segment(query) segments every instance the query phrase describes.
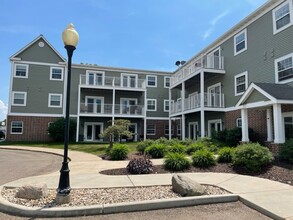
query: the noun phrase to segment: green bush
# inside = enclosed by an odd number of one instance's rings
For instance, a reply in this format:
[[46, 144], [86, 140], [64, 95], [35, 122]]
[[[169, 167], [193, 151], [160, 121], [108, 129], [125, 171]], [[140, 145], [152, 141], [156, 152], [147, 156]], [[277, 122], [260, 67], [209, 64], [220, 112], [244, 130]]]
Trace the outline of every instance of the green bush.
[[181, 143], [186, 146], [188, 146], [192, 145], [195, 141], [195, 140], [188, 138], [184, 139], [186, 140], [181, 140]]
[[187, 148], [183, 145], [179, 143], [175, 143], [177, 144], [174, 144], [170, 146], [169, 145], [168, 152], [173, 153], [185, 153], [186, 149]]
[[113, 160], [122, 160], [126, 159], [129, 152], [128, 146], [124, 144], [114, 144], [114, 146], [110, 149], [109, 154], [110, 159]]
[[272, 154], [269, 150], [268, 148], [262, 146], [258, 143], [250, 143], [246, 144], [240, 145], [235, 149], [235, 151], [233, 155], [232, 160], [233, 165], [237, 167], [241, 167], [249, 171], [252, 171], [256, 172], [261, 170], [263, 166], [270, 164], [273, 160], [274, 159]]
[[170, 145], [171, 140], [168, 139], [164, 137], [160, 137], [159, 139], [155, 140], [155, 143], [158, 144]]
[[279, 154], [281, 160], [283, 160], [292, 164], [293, 164], [293, 139], [290, 139], [288, 140], [281, 146]]
[[153, 166], [152, 161], [144, 157], [138, 157], [140, 158], [135, 158], [130, 160], [127, 166], [127, 169], [129, 173], [134, 174], [148, 174], [153, 172]]
[[136, 149], [139, 153], [143, 153], [141, 154], [145, 153], [145, 150], [146, 148], [154, 143], [154, 140], [148, 139], [147, 140], [140, 142], [139, 141], [136, 147]]
[[201, 149], [203, 150], [199, 150], [192, 154], [192, 163], [194, 166], [202, 168], [206, 168], [211, 166], [216, 165], [216, 161], [212, 152], [207, 150], [208, 149]]
[[145, 149], [146, 154], [150, 155], [153, 158], [163, 158], [165, 154], [167, 149], [166, 150], [166, 146], [167, 145], [156, 143], [151, 145]]
[[234, 148], [226, 147], [221, 148], [218, 152], [218, 162], [221, 163], [231, 163], [232, 161], [233, 154], [234, 152]]
[[164, 166], [167, 170], [176, 171], [181, 171], [189, 168], [191, 163], [191, 162], [185, 155], [185, 154], [174, 152], [176, 153], [168, 153], [165, 158], [164, 162]]
[[[59, 142], [64, 141], [65, 125], [65, 118], [60, 118], [55, 121], [51, 123], [50, 124], [48, 128], [48, 133], [50, 137]], [[71, 140], [71, 141], [75, 139], [76, 129], [76, 121], [72, 119], [70, 119], [69, 132], [69, 140]]]
[[197, 151], [201, 150], [206, 149], [206, 147], [204, 143], [202, 142], [195, 142], [193, 143], [189, 146], [187, 147], [186, 152], [186, 153], [190, 155]]

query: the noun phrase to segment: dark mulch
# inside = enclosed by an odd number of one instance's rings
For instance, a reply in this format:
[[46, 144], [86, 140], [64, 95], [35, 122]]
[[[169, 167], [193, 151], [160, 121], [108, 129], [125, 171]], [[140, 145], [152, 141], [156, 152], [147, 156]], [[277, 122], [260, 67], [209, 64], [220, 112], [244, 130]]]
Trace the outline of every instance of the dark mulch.
[[[244, 175], [248, 175], [272, 180], [277, 181], [291, 185], [293, 185], [293, 166], [289, 164], [276, 160], [273, 164], [267, 167], [263, 168], [261, 172], [249, 172], [243, 169], [238, 168], [234, 168], [231, 164], [222, 164], [220, 163], [215, 166], [209, 168], [203, 169], [195, 167], [191, 167], [181, 172], [192, 172], [190, 173], [197, 172], [212, 172], [231, 173], [235, 173]], [[110, 175], [130, 175], [126, 168], [120, 168], [122, 169], [117, 169], [105, 170], [101, 172], [101, 174]], [[171, 171], [165, 170], [163, 165], [157, 165], [153, 167], [153, 174], [172, 173]], [[180, 172], [175, 172], [178, 173]]]

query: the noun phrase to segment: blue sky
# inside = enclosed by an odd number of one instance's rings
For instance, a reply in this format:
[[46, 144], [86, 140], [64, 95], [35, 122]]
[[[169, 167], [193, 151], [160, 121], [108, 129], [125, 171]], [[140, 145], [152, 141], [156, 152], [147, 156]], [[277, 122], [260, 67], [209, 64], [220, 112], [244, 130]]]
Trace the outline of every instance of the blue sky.
[[198, 52], [219, 37], [234, 25], [247, 16], [267, 0], [141, 0], [52, 0], [48, 1], [36, 0], [25, 1], [21, 0], [0, 0], [0, 71], [1, 75], [0, 86], [0, 121], [6, 118], [8, 102], [10, 81], [10, 66], [9, 57], [15, 53], [42, 33], [60, 54], [66, 57], [66, 52], [63, 46], [61, 35], [68, 23], [72, 22], [81, 37], [73, 58], [73, 63], [88, 63], [108, 66], [167, 71], [174, 71], [176, 68], [175, 64], [176, 60], [188, 60]]

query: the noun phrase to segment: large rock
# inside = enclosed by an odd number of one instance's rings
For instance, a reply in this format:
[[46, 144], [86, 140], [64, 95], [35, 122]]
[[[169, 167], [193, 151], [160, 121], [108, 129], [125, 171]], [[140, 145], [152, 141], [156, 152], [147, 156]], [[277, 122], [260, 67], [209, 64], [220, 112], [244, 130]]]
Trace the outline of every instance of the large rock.
[[45, 184], [41, 186], [35, 186], [29, 185], [23, 186], [19, 188], [15, 195], [15, 197], [20, 198], [26, 199], [30, 199], [34, 200], [39, 199], [48, 195], [48, 192], [47, 185]]
[[172, 189], [174, 192], [179, 194], [184, 197], [187, 196], [196, 196], [203, 195], [204, 193], [204, 188], [197, 182], [185, 176], [176, 174], [172, 176]]

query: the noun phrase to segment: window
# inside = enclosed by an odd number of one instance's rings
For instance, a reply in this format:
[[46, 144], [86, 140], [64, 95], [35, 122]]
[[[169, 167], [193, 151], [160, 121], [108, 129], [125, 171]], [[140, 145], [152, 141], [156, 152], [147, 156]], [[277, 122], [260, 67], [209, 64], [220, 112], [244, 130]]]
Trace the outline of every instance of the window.
[[87, 111], [87, 113], [104, 113], [104, 97], [93, 97], [89, 96], [89, 98], [87, 95], [86, 100], [86, 106], [85, 104]]
[[121, 76], [121, 83], [122, 87], [135, 88], [137, 88], [137, 75], [135, 74], [128, 74], [122, 73]]
[[235, 96], [243, 94], [247, 88], [248, 84], [248, 78], [247, 74], [248, 76], [247, 70], [246, 72], [236, 75], [234, 79], [235, 89]]
[[274, 34], [275, 34], [283, 30], [292, 25], [292, 2], [293, 1], [289, 0], [280, 5], [272, 11], [273, 20], [273, 24]]
[[169, 112], [170, 106], [169, 100], [164, 100], [164, 112]]
[[246, 29], [242, 31], [241, 32], [234, 36], [234, 55], [238, 55], [240, 53], [246, 50], [247, 50], [247, 31]]
[[275, 60], [275, 77], [276, 83], [281, 82], [281, 83], [285, 83], [293, 81], [293, 53], [291, 54], [290, 54]]
[[171, 77], [169, 77], [165, 76], [164, 79], [164, 88], [169, 88], [170, 87]]
[[16, 64], [15, 67], [15, 71], [14, 76], [20, 78], [28, 78], [28, 65], [22, 64]]
[[156, 125], [150, 124], [152, 125], [147, 125], [147, 135], [155, 135], [156, 133]]
[[[166, 124], [164, 128], [164, 133], [165, 135], [169, 135], [169, 124]], [[171, 135], [174, 135], [174, 130], [172, 125], [171, 128]]]
[[23, 122], [21, 121], [12, 121], [11, 124], [11, 134], [22, 134], [23, 130]]
[[237, 118], [236, 121], [236, 127], [241, 128], [242, 126], [242, 119], [241, 118]]
[[179, 124], [181, 123], [177, 124], [177, 136], [181, 136], [181, 124]]
[[17, 106], [26, 106], [26, 97], [27, 93], [25, 92], [14, 92], [12, 93], [13, 99], [12, 105]]
[[148, 75], [147, 78], [147, 86], [150, 87], [157, 87], [157, 76], [152, 75]]
[[156, 101], [158, 100], [154, 99], [147, 99], [147, 110], [150, 111], [156, 111]]
[[49, 101], [48, 106], [51, 107], [62, 107], [62, 94], [49, 94]]
[[95, 85], [97, 86], [104, 85], [104, 72], [88, 71], [86, 72], [87, 80], [86, 78], [87, 82], [87, 85]]
[[51, 67], [50, 70], [50, 80], [58, 80], [62, 81], [63, 79], [63, 68], [53, 67]]

